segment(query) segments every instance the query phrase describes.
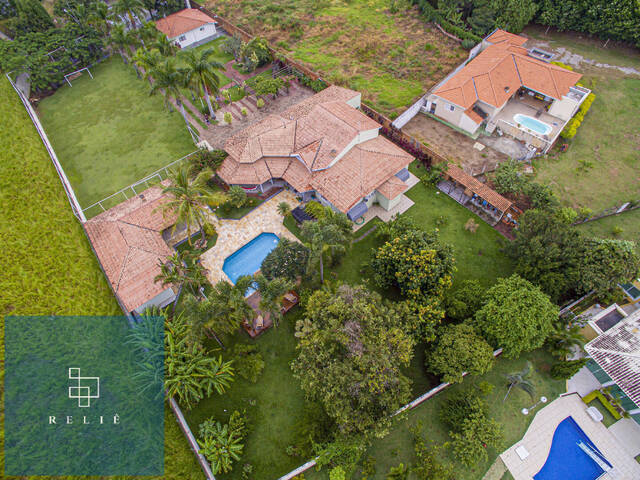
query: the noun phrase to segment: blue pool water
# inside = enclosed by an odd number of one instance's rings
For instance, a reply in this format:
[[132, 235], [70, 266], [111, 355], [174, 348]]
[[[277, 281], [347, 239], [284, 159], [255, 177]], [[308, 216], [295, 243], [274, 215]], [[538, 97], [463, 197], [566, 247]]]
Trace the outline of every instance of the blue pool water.
[[549, 134], [552, 130], [551, 126], [545, 123], [540, 121], [535, 118], [520, 114], [517, 114], [513, 116], [515, 122], [541, 135], [545, 135]]
[[278, 236], [272, 233], [262, 233], [246, 244], [231, 255], [227, 257], [223, 265], [223, 270], [230, 280], [235, 284], [239, 277], [246, 275], [252, 275], [259, 270], [264, 259], [277, 245], [279, 241]]
[[604, 462], [610, 465], [597, 448], [586, 435], [570, 415], [558, 425], [554, 433], [550, 450], [546, 462], [539, 472], [534, 476], [534, 480], [594, 480], [604, 473], [603, 469], [578, 446], [580, 442], [584, 443]]

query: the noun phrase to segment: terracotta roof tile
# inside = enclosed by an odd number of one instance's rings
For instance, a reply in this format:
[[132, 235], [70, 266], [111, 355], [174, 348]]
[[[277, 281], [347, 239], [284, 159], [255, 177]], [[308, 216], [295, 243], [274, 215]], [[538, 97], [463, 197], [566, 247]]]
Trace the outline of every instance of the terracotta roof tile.
[[[503, 38], [499, 42], [491, 44], [481, 52], [456, 74], [434, 91], [435, 94], [465, 109], [471, 108], [478, 100], [499, 108], [522, 86], [526, 87], [553, 98], [560, 99], [569, 92], [569, 88], [577, 83], [582, 75], [528, 56], [526, 49], [520, 46], [527, 40], [523, 38], [503, 31], [497, 38]], [[517, 37], [521, 39], [516, 42], [512, 37]], [[495, 32], [490, 38], [499, 33]]]
[[191, 8], [193, 9], [184, 9], [160, 19], [155, 22], [156, 28], [171, 39], [197, 28], [208, 23], [215, 23], [214, 19], [210, 17], [200, 10]]
[[487, 37], [486, 40], [492, 43], [496, 43], [505, 42], [514, 45], [520, 46], [524, 44], [527, 40], [527, 39], [521, 36], [509, 32], [501, 29], [497, 29], [497, 30]]
[[512, 206], [512, 202], [507, 199], [472, 176], [463, 171], [462, 169], [455, 165], [449, 164], [445, 174], [450, 177], [476, 194], [488, 202], [499, 210], [505, 212]]
[[390, 177], [387, 181], [377, 188], [377, 191], [383, 195], [390, 200], [396, 198], [400, 194], [407, 190], [408, 186], [406, 183], [394, 175], [395, 176]]
[[464, 111], [467, 116], [477, 124], [478, 124], [482, 123], [483, 119], [478, 113], [473, 110], [473, 106]]
[[160, 187], [153, 187], [107, 211], [91, 219], [84, 224], [88, 236], [109, 281], [118, 297], [127, 310], [131, 311], [155, 297], [168, 288], [154, 282], [154, 277], [160, 273], [158, 262], [166, 259], [173, 252], [162, 238], [162, 230], [169, 227], [175, 220], [174, 216], [163, 217], [160, 207], [168, 200], [162, 195]]

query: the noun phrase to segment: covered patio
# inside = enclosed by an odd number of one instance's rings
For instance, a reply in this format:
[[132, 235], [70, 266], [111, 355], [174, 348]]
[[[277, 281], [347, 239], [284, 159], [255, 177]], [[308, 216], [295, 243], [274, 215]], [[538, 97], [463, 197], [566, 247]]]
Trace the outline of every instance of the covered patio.
[[[273, 320], [270, 312], [263, 312], [260, 308], [260, 303], [262, 299], [260, 292], [256, 291], [245, 299], [255, 313], [254, 319], [246, 319], [243, 323], [243, 328], [251, 338], [255, 338], [273, 326]], [[293, 290], [286, 293], [283, 298], [280, 311], [283, 316], [285, 314], [299, 303], [300, 299], [298, 294]]]

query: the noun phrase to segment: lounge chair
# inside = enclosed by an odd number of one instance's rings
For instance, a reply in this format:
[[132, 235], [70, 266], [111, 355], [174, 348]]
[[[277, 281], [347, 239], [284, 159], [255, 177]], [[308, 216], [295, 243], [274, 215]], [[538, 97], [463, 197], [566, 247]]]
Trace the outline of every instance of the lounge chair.
[[292, 303], [295, 303], [297, 300], [296, 296], [292, 293], [288, 293], [284, 295], [284, 299]]
[[256, 330], [260, 330], [264, 328], [264, 319], [262, 315], [258, 315], [255, 322], [255, 328]]

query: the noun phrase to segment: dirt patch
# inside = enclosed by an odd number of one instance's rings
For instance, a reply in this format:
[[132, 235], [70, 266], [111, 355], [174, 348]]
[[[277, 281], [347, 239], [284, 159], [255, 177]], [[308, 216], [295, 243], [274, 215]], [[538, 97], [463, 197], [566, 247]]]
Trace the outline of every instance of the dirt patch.
[[483, 171], [493, 171], [497, 164], [508, 160], [507, 156], [490, 148], [484, 148], [481, 152], [473, 147], [476, 141], [438, 121], [423, 114], [417, 114], [402, 130], [418, 139], [470, 173], [478, 174]]

